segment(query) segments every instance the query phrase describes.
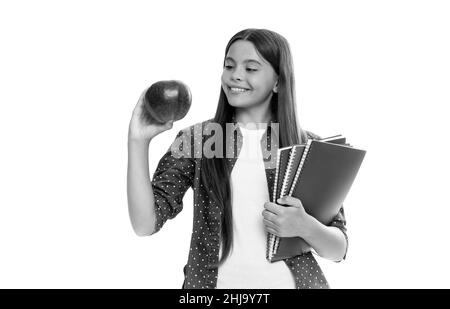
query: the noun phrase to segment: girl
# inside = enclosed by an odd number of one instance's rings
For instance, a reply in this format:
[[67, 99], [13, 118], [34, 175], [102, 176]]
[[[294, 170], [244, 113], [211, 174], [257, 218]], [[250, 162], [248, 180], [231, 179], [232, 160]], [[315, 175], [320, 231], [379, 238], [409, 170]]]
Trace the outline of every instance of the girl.
[[[135, 107], [129, 128], [128, 149], [129, 153], [127, 183], [129, 214], [136, 234], [142, 236], [150, 235], [159, 231], [167, 219], [173, 219], [183, 208], [182, 200], [187, 189], [192, 187], [194, 191], [194, 221], [188, 262], [184, 268], [184, 288], [327, 288], [328, 284], [311, 251], [305, 252], [301, 255], [272, 263], [266, 260], [266, 241], [267, 232], [283, 237], [303, 237], [319, 256], [338, 262], [346, 257], [347, 241], [344, 212], [342, 208], [328, 227], [306, 213], [300, 200], [292, 197], [285, 197], [276, 201], [270, 201], [275, 169], [273, 158], [277, 148], [295, 144], [305, 143], [308, 138], [319, 138], [312, 133], [302, 130], [297, 119], [295, 98], [293, 66], [289, 46], [285, 38], [275, 32], [263, 29], [246, 29], [235, 34], [226, 46], [219, 101], [215, 117], [180, 131], [171, 147], [161, 159], [151, 181], [148, 171], [148, 146], [154, 136], [173, 127], [172, 121], [162, 125], [145, 123], [143, 116], [143, 94]], [[208, 144], [208, 136], [202, 132], [211, 133], [210, 123], [227, 133], [219, 134], [219, 143], [215, 144], [214, 156], [206, 153], [198, 154]], [[270, 160], [262, 155], [268, 144], [272, 146]], [[226, 130], [230, 123], [236, 129], [237, 139]], [[217, 155], [224, 147], [232, 156]]]

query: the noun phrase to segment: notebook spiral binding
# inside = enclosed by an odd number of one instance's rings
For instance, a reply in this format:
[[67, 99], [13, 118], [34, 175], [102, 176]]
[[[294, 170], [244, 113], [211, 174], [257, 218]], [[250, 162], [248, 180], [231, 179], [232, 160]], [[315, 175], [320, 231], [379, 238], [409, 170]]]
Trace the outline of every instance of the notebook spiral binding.
[[[309, 152], [310, 146], [312, 142], [312, 139], [308, 139], [307, 143], [298, 167], [293, 181], [290, 189], [289, 190], [288, 196], [291, 196], [293, 192], [298, 179], [301, 173], [302, 168], [305, 162], [306, 162], [307, 156]], [[292, 153], [289, 160], [288, 167], [286, 174], [285, 180], [288, 180], [292, 167], [293, 159], [295, 156], [295, 152], [296, 148], [294, 146]], [[276, 236], [274, 236], [275, 240], [273, 250], [269, 260], [271, 261], [273, 257], [277, 252], [279, 246], [280, 238]], [[283, 185], [281, 196], [284, 196], [285, 190], [286, 190], [287, 182], [284, 182]]]
[[296, 149], [294, 146], [291, 150], [287, 168], [280, 194], [279, 198], [286, 195], [287, 186], [290, 174], [292, 172], [292, 168], [293, 160], [295, 156]]
[[[280, 157], [281, 151], [279, 148], [277, 151], [277, 158], [274, 183], [272, 198], [273, 196], [272, 200], [275, 204], [276, 200], [276, 192], [278, 180], [279, 171]], [[266, 249], [266, 259], [271, 260], [272, 249], [274, 244], [274, 235], [268, 232], [267, 234], [268, 236], [268, 245]]]
[[[280, 194], [279, 196], [276, 196], [276, 193], [277, 183], [275, 184], [274, 189], [273, 202], [276, 203], [277, 199], [285, 195], [286, 188], [287, 186], [286, 179], [288, 179], [290, 171], [291, 171], [292, 162], [294, 157], [293, 153], [295, 153], [295, 148], [296, 147], [292, 148], [289, 154], [289, 159], [288, 164], [284, 178]], [[277, 236], [272, 234], [270, 234], [269, 239], [269, 245], [268, 260], [271, 261], [276, 251], [275, 250], [278, 244], [279, 240]], [[279, 168], [279, 164], [280, 162], [278, 160], [277, 165], [277, 169], [276, 174], [278, 172]], [[277, 160], [280, 158], [280, 151], [278, 155], [278, 159]]]
[[[292, 165], [295, 157], [296, 149], [297, 148], [293, 147], [290, 152], [289, 157], [288, 166], [287, 164], [286, 172], [280, 194], [278, 198], [280, 198], [286, 195], [287, 193], [287, 189], [288, 181], [290, 178], [290, 174], [292, 171]], [[274, 235], [274, 242], [270, 259], [271, 261], [277, 250], [277, 249], [279, 245], [280, 238]]]
[[309, 149], [312, 141], [310, 138], [307, 142], [307, 144], [301, 160], [291, 187], [288, 195], [291, 197], [297, 182], [300, 176], [302, 169], [303, 166], [306, 161], [307, 157], [308, 152], [309, 154]]

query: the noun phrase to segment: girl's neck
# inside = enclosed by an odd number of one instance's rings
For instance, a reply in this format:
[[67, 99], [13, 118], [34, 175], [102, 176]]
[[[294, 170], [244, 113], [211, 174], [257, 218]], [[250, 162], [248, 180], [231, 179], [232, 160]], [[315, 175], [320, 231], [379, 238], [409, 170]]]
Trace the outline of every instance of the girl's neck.
[[237, 108], [235, 110], [235, 120], [242, 125], [246, 126], [250, 124], [266, 123], [270, 122], [271, 118], [271, 113], [269, 109], [261, 110], [248, 110]]

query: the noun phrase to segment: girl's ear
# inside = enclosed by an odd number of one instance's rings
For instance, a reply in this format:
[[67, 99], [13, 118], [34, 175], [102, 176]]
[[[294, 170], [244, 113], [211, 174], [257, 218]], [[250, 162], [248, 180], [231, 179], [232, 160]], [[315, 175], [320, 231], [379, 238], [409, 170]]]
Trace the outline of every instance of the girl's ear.
[[273, 89], [273, 92], [276, 93], [278, 92], [278, 79]]

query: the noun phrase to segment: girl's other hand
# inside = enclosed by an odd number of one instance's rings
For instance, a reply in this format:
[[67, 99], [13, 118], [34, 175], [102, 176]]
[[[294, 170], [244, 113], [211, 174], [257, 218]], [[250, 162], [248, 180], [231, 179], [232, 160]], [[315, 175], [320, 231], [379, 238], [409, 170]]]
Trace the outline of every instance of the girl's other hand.
[[305, 237], [310, 233], [312, 217], [308, 214], [306, 212], [300, 200], [296, 198], [288, 196], [285, 196], [277, 200], [277, 203], [266, 202], [264, 205], [263, 218], [266, 231], [280, 237]]
[[156, 123], [155, 121], [148, 117], [144, 109], [144, 105], [146, 89], [141, 95], [133, 111], [129, 126], [128, 139], [132, 140], [148, 142], [157, 135], [173, 127], [173, 120], [168, 121], [163, 124]]

